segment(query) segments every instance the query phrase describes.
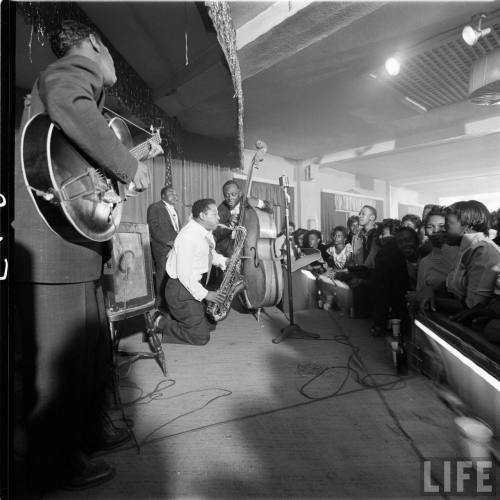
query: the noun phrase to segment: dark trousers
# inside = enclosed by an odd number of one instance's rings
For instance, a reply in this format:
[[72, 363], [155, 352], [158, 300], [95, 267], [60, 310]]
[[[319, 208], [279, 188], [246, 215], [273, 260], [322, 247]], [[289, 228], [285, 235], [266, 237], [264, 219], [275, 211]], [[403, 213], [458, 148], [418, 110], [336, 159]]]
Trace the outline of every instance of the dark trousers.
[[53, 486], [68, 473], [73, 461], [80, 453], [89, 435], [99, 433], [101, 417], [106, 391], [111, 379], [111, 355], [109, 337], [106, 331], [105, 312], [102, 290], [98, 282], [89, 282], [74, 284], [17, 284], [15, 288], [16, 328], [17, 340], [22, 342], [23, 384], [27, 455], [26, 463], [31, 482], [41, 488]]
[[164, 318], [163, 329], [163, 342], [168, 343], [185, 343], [195, 345], [205, 345], [210, 339], [210, 330], [209, 323], [206, 317], [204, 304], [195, 300], [188, 290], [182, 285], [178, 279], [169, 278], [165, 288], [165, 298], [171, 318], [169, 317]]
[[168, 254], [154, 254], [155, 273], [156, 295], [156, 303], [157, 307], [164, 306], [164, 298], [166, 283], [168, 279], [168, 275], [165, 269]]

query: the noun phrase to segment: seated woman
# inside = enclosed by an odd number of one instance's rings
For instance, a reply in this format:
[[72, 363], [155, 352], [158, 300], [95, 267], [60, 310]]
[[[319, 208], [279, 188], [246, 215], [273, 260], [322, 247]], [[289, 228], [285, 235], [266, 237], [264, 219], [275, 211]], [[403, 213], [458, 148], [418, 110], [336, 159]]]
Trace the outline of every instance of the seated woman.
[[319, 277], [318, 287], [322, 292], [325, 297], [324, 309], [329, 310], [332, 306], [335, 300], [340, 308], [346, 311], [350, 310], [352, 299], [352, 295], [347, 284], [342, 281], [348, 272], [347, 267], [352, 261], [352, 248], [351, 244], [346, 242], [348, 234], [347, 229], [343, 226], [337, 226], [332, 231], [331, 236], [333, 243], [326, 248], [328, 270], [326, 274]]
[[308, 234], [308, 230], [307, 230], [303, 228], [299, 228], [294, 232], [293, 239], [295, 244], [299, 251], [299, 256], [300, 256], [302, 248], [307, 247], [307, 243], [306, 236]]
[[446, 210], [444, 207], [434, 206], [428, 214], [424, 224], [425, 235], [430, 245], [431, 252], [420, 260], [418, 267], [417, 283], [416, 290], [417, 294], [426, 286], [430, 285], [434, 288], [438, 288], [444, 284], [447, 276], [454, 264], [458, 253], [458, 246], [449, 246], [446, 242], [445, 234], [446, 218]]
[[450, 206], [447, 212], [447, 239], [449, 244], [459, 245], [458, 255], [444, 285], [436, 287], [429, 285], [424, 287], [418, 295], [420, 309], [424, 311], [428, 309], [434, 310], [438, 308], [450, 312], [455, 312], [464, 308], [470, 309], [482, 306], [488, 302], [494, 294], [495, 287], [500, 271], [500, 249], [488, 236], [490, 213], [482, 203], [474, 200], [458, 202]]
[[326, 246], [322, 244], [321, 232], [317, 230], [310, 230], [307, 234], [305, 239], [306, 243], [305, 247], [321, 251], [321, 257], [317, 260], [308, 265], [306, 268], [314, 274], [317, 275], [323, 274], [326, 270], [327, 266], [326, 264], [325, 257], [328, 258], [328, 254], [326, 254]]

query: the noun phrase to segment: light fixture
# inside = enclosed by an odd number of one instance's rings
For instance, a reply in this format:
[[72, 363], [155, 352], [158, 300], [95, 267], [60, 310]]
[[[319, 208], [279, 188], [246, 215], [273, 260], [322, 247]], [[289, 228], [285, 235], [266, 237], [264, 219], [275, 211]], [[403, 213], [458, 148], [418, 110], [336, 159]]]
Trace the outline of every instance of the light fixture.
[[474, 46], [481, 37], [488, 35], [491, 31], [490, 27], [482, 29], [482, 20], [486, 18], [486, 14], [480, 14], [473, 17], [472, 20], [477, 19], [477, 29], [470, 25], [465, 26], [462, 31], [462, 37], [465, 42], [470, 46]]
[[385, 68], [387, 72], [390, 76], [395, 76], [399, 74], [400, 68], [400, 62], [394, 57], [389, 57], [385, 62]]

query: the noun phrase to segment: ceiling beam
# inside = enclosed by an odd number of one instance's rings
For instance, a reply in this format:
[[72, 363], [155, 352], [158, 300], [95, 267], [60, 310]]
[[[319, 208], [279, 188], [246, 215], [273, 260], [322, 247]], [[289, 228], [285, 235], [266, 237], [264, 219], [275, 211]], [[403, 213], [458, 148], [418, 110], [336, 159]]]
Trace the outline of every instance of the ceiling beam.
[[277, 2], [272, 5], [252, 19], [238, 28], [236, 34], [236, 45], [238, 51], [283, 22], [287, 19], [308, 6], [313, 1], [308, 1], [294, 2], [290, 1], [288, 2]]
[[238, 29], [236, 34], [238, 47], [238, 55], [243, 81], [273, 66], [315, 43], [350, 25], [356, 21], [380, 8], [386, 2], [316, 2], [278, 2]]

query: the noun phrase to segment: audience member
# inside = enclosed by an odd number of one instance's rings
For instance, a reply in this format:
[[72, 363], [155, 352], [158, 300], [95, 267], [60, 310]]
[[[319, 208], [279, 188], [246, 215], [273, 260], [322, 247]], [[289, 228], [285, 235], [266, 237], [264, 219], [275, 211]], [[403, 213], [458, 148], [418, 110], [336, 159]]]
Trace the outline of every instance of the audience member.
[[446, 210], [444, 207], [435, 206], [428, 214], [424, 225], [425, 233], [432, 251], [420, 260], [418, 268], [417, 286], [416, 287], [417, 293], [425, 287], [430, 285], [434, 288], [438, 288], [444, 284], [447, 276], [454, 264], [458, 253], [458, 247], [448, 245], [445, 238]]
[[414, 231], [419, 232], [422, 226], [422, 222], [419, 216], [412, 214], [406, 214], [401, 220], [401, 226], [404, 227], [409, 227], [414, 230]]
[[491, 217], [491, 228], [495, 233], [496, 234], [492, 236], [493, 241], [496, 245], [500, 246], [500, 208], [496, 211], [492, 212]]
[[375, 224], [377, 217], [377, 212], [375, 208], [366, 204], [360, 211], [359, 216], [359, 221], [360, 229], [358, 233], [354, 235], [352, 239], [353, 257], [354, 264], [357, 266], [364, 265], [372, 247], [372, 243], [376, 231]]
[[[375, 265], [372, 277], [372, 286], [374, 306], [374, 323], [372, 329], [372, 336], [382, 336], [389, 317], [401, 319], [401, 331], [405, 332], [409, 326], [409, 317], [406, 305], [406, 293], [411, 288], [407, 262], [416, 259], [416, 250], [418, 246], [418, 237], [415, 231], [406, 227], [395, 230], [395, 234], [387, 235], [381, 238], [381, 247], [375, 258]], [[385, 229], [398, 227], [395, 220], [385, 220]]]
[[359, 222], [359, 218], [357, 215], [353, 215], [348, 218], [347, 223], [348, 234], [345, 242], [351, 244], [352, 242], [353, 237], [359, 233], [360, 227]]
[[[461, 308], [472, 308], [486, 304], [493, 295], [500, 268], [500, 249], [488, 236], [490, 214], [483, 204], [474, 200], [458, 202], [450, 206], [447, 212], [447, 239], [449, 244], [459, 245], [458, 255], [453, 267], [447, 277], [446, 287], [434, 288], [428, 285], [420, 291], [418, 299], [421, 310], [429, 309], [435, 310], [436, 306], [449, 312], [457, 312]], [[450, 298], [455, 299], [451, 303]]]
[[309, 231], [303, 228], [298, 228], [294, 233], [293, 237], [296, 245], [299, 249], [306, 247], [307, 245], [305, 237]]
[[346, 242], [347, 238], [347, 229], [343, 226], [338, 226], [333, 229], [331, 234], [333, 242], [326, 250], [328, 256], [327, 261], [328, 269], [325, 278], [319, 277], [319, 289], [324, 293], [325, 299], [325, 304], [324, 309], [327, 310], [331, 308], [336, 296], [337, 298], [337, 303], [341, 309], [348, 311], [350, 308], [350, 293], [348, 285], [344, 283], [342, 277], [346, 275], [347, 271], [347, 265], [352, 261], [352, 246]]
[[326, 246], [322, 244], [321, 232], [317, 230], [309, 230], [305, 238], [305, 247], [321, 251], [321, 257], [317, 260], [308, 265], [306, 269], [310, 270], [312, 272], [317, 275], [324, 273], [326, 270], [326, 261], [325, 257], [328, 258], [328, 254], [326, 252]]
[[332, 243], [326, 250], [328, 266], [334, 270], [346, 270], [347, 266], [352, 261], [352, 248], [351, 244], [347, 242], [348, 236], [347, 229], [343, 226], [336, 226], [331, 233]]

